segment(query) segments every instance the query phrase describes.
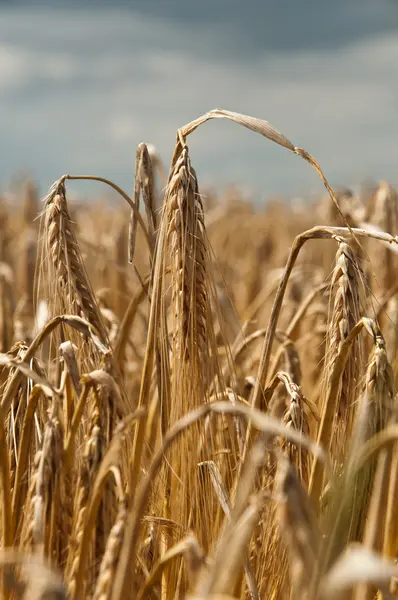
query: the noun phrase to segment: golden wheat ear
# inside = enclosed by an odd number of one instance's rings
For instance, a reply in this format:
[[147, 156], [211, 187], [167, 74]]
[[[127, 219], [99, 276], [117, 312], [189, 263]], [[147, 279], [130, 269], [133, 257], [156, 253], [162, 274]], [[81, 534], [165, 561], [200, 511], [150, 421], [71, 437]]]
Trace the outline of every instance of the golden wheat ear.
[[208, 302], [208, 294], [206, 288], [206, 277], [204, 223], [203, 209], [198, 189], [196, 175], [191, 166], [187, 147], [185, 147], [175, 165], [168, 185], [166, 201], [166, 209], [168, 213], [168, 240], [172, 269], [173, 288], [172, 293], [174, 327], [173, 328], [173, 352], [176, 361], [180, 363], [188, 361], [199, 370], [199, 377], [203, 377], [203, 362], [206, 343], [206, 306]]
[[151, 156], [146, 145], [142, 143], [137, 147], [136, 155], [134, 189], [133, 201], [136, 209], [131, 211], [129, 226], [129, 262], [133, 263], [135, 248], [140, 200], [141, 194], [143, 198], [147, 219], [148, 235], [151, 251], [153, 254], [155, 245], [155, 235], [157, 224], [156, 207], [154, 179]]
[[[331, 299], [332, 305], [328, 329], [326, 355], [328, 359], [325, 365], [325, 383], [327, 387], [342, 345], [349, 333], [359, 320], [361, 315], [360, 297], [361, 277], [361, 272], [358, 261], [352, 248], [343, 240], [337, 240], [338, 244], [331, 284]], [[341, 460], [346, 450], [347, 431], [351, 430], [356, 407], [355, 402], [361, 374], [360, 340], [356, 338], [353, 343], [350, 354], [343, 372], [334, 422], [336, 433], [334, 437], [333, 454], [337, 463]]]
[[[381, 181], [378, 186], [376, 191], [372, 198], [371, 213], [369, 217], [370, 222], [378, 227], [382, 230], [394, 235], [398, 234], [398, 198], [397, 191], [385, 181]], [[372, 254], [372, 269], [374, 277], [373, 285], [375, 295], [378, 297], [382, 293], [388, 291], [396, 281], [395, 275], [397, 263], [396, 257], [386, 248], [381, 247], [380, 244], [372, 244], [371, 248]]]
[[91, 286], [86, 273], [80, 250], [69, 213], [66, 198], [64, 181], [61, 180], [55, 183], [45, 201], [41, 220], [42, 249], [39, 265], [39, 285], [44, 286], [43, 295], [51, 299], [52, 303], [52, 314], [73, 314], [84, 318], [93, 326], [101, 340], [106, 343], [107, 337]]

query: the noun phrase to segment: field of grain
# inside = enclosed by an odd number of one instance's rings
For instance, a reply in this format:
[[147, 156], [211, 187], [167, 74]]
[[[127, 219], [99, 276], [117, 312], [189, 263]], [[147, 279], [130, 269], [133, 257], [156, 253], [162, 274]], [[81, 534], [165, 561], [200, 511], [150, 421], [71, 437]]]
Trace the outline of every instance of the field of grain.
[[[75, 172], [57, 179], [42, 203], [34, 185], [27, 182], [18, 199], [0, 204], [0, 471], [1, 593], [4, 598], [122, 600], [227, 599], [364, 600], [395, 598], [398, 546], [398, 435], [396, 396], [398, 369], [398, 194], [386, 181], [358, 196], [349, 191], [333, 191], [315, 159], [263, 121], [217, 109], [178, 131], [169, 175], [154, 149], [141, 143], [137, 148], [134, 189], [127, 193], [104, 179], [120, 196], [117, 207], [99, 199], [88, 203], [69, 196], [70, 181], [89, 178]], [[189, 153], [190, 133], [211, 118], [225, 118], [242, 125], [295, 153], [305, 168], [314, 167], [326, 190], [315, 202], [270, 202], [259, 208], [232, 190], [222, 196], [201, 189]]]

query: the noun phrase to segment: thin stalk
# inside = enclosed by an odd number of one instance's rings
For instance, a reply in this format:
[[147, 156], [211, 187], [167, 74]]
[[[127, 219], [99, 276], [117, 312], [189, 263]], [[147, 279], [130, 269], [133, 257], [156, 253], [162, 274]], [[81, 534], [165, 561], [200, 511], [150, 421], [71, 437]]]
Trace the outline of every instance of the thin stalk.
[[84, 175], [76, 176], [68, 175], [64, 175], [59, 181], [68, 180], [89, 180], [101, 182], [111, 187], [125, 199], [134, 213], [135, 217], [141, 228], [143, 233], [151, 256], [152, 256], [152, 247], [148, 232], [142, 217], [137, 209], [136, 205], [125, 191], [121, 189], [118, 185], [107, 179], [98, 176]]
[[16, 523], [22, 501], [21, 494], [22, 489], [21, 485], [21, 481], [26, 472], [26, 468], [29, 452], [30, 442], [33, 426], [34, 416], [42, 390], [40, 386], [35, 385], [32, 390], [28, 400], [26, 411], [24, 417], [18, 451], [18, 458], [16, 470], [12, 501], [12, 520], [11, 527], [14, 536]]

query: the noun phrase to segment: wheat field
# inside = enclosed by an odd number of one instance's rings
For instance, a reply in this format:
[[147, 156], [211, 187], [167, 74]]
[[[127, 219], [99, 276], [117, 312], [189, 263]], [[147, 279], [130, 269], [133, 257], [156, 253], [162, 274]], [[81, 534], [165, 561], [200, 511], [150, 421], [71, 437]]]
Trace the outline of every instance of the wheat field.
[[[398, 539], [398, 433], [396, 395], [398, 368], [398, 194], [385, 180], [369, 193], [334, 192], [315, 158], [261, 120], [217, 109], [178, 130], [169, 175], [155, 149], [142, 143], [137, 148], [133, 191], [128, 193], [98, 175], [69, 174], [58, 178], [42, 202], [33, 183], [26, 183], [19, 203], [0, 203], [0, 468], [1, 594], [2, 598], [122, 600], [226, 599], [363, 600], [396, 598]], [[314, 167], [326, 190], [315, 202], [289, 203], [277, 201], [258, 207], [232, 190], [221, 197], [210, 191], [202, 193], [189, 153], [190, 133], [212, 118], [224, 118], [245, 127], [296, 154], [306, 168]], [[100, 199], [87, 203], [69, 197], [69, 181], [95, 179], [121, 196], [117, 208]]]

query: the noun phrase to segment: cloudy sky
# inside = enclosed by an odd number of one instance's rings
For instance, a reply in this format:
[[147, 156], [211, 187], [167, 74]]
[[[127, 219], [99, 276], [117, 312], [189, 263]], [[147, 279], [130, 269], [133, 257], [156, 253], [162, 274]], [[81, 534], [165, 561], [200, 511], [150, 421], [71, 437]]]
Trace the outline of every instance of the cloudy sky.
[[[43, 193], [62, 173], [91, 173], [111, 178], [129, 190], [136, 145], [142, 141], [154, 143], [168, 165], [177, 128], [210, 109], [220, 107], [266, 119], [289, 138], [315, 155], [334, 185], [348, 185], [368, 179], [386, 178], [398, 184], [398, 0], [165, 0], [120, 1], [77, 0], [44, 2], [0, 0], [0, 188], [5, 189], [14, 175], [26, 170], [39, 181]], [[232, 123], [212, 121], [189, 137], [189, 145], [199, 181], [223, 185], [229, 181], [253, 190], [259, 200], [271, 194], [297, 195], [320, 188], [315, 173], [301, 159]], [[88, 189], [79, 184], [82, 193]]]

